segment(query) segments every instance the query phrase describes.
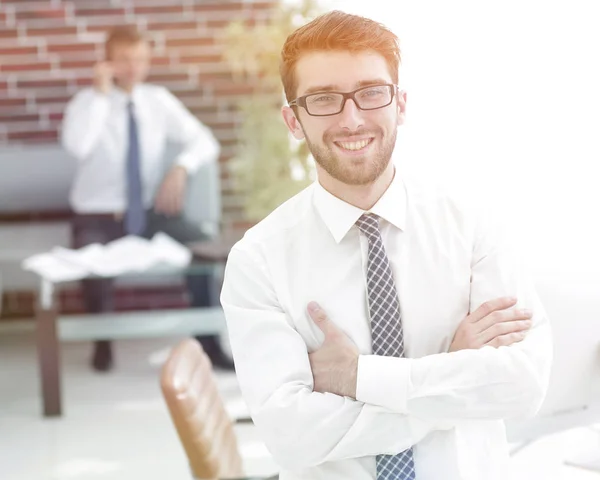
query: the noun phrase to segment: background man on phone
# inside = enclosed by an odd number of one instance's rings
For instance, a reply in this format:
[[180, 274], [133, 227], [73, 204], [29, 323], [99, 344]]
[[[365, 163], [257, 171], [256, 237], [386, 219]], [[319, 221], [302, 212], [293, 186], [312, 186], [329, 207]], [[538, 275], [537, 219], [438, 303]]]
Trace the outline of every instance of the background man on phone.
[[221, 300], [225, 311], [240, 386], [259, 432], [282, 469], [281, 480], [508, 480], [508, 448], [503, 419], [536, 414], [544, 398], [549, 378], [552, 350], [549, 322], [530, 280], [514, 252], [486, 219], [427, 182], [406, 177], [393, 158], [398, 127], [404, 123], [407, 95], [399, 86], [400, 52], [396, 36], [384, 26], [366, 18], [333, 11], [294, 31], [283, 45], [280, 71], [288, 103], [283, 109], [283, 119], [294, 138], [306, 141], [316, 162], [317, 181], [252, 228], [229, 254]]
[[[143, 83], [150, 68], [150, 46], [142, 34], [132, 27], [118, 27], [109, 34], [106, 43], [106, 60], [95, 65], [93, 87], [85, 89], [75, 95], [66, 108], [62, 133], [62, 145], [77, 161], [77, 171], [69, 198], [76, 216], [73, 222], [73, 241], [75, 249], [96, 242], [103, 244], [129, 234], [150, 237], [161, 231], [183, 243], [200, 240], [206, 237], [199, 227], [188, 222], [182, 216], [188, 178], [204, 163], [217, 161], [221, 148], [210, 130], [195, 118], [176, 97], [163, 87]], [[113, 310], [112, 281], [107, 279], [90, 279], [83, 281], [84, 301], [89, 312], [99, 312]], [[215, 286], [212, 275], [189, 275], [188, 283], [192, 304], [197, 307], [210, 305]], [[222, 352], [217, 336], [198, 337], [216, 367], [232, 368], [232, 361]], [[98, 370], [109, 370], [114, 363], [109, 340], [96, 341], [92, 364]], [[168, 140], [180, 144], [182, 148], [172, 166], [165, 171], [164, 156]]]

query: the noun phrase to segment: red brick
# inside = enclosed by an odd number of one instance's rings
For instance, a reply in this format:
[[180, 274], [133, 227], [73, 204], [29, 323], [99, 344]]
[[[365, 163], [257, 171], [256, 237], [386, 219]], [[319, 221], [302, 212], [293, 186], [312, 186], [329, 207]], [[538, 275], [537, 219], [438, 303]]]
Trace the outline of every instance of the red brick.
[[233, 130], [237, 128], [238, 124], [234, 122], [228, 121], [209, 121], [205, 120], [205, 122], [202, 122], [210, 126], [211, 129], [223, 131], [228, 130]]
[[195, 99], [193, 98], [198, 98], [202, 96], [202, 91], [201, 87], [189, 86], [190, 87], [175, 88], [170, 91], [179, 98], [183, 99], [190, 98]]
[[7, 124], [21, 122], [36, 122], [40, 120], [38, 114], [17, 114], [15, 115], [0, 115], [0, 124]]
[[250, 6], [251, 10], [255, 11], [256, 10], [273, 10], [280, 7], [279, 6], [278, 1], [268, 1], [264, 2], [253, 2]]
[[35, 97], [35, 101], [37, 105], [54, 104], [66, 103], [70, 100], [71, 96], [64, 92], [64, 94], [56, 96], [46, 97]]
[[82, 8], [76, 7], [75, 12], [76, 16], [81, 17], [107, 16], [114, 16], [125, 17], [125, 8], [94, 8], [90, 9], [86, 8]]
[[215, 95], [250, 95], [256, 91], [257, 87], [250, 84], [237, 83], [233, 82], [230, 83], [226, 82], [217, 82], [211, 86]]
[[27, 54], [23, 55], [16, 55], [6, 56], [1, 58], [0, 63], [0, 69], [3, 65], [8, 66], [16, 65], [37, 63], [43, 61], [39, 58], [37, 54], [31, 55], [33, 54]]
[[212, 37], [207, 37], [194, 36], [187, 38], [166, 38], [166, 48], [183, 47], [196, 47], [211, 46], [215, 45], [215, 39]]
[[197, 23], [198, 22], [194, 21], [183, 20], [179, 22], [153, 22], [148, 24], [148, 31], [183, 30], [193, 30], [197, 28]]
[[134, 12], [136, 15], [159, 14], [181, 14], [185, 11], [183, 5], [155, 5], [153, 6], [138, 6], [134, 7]]
[[75, 52], [88, 53], [91, 55], [95, 55], [97, 48], [97, 44], [93, 43], [68, 43], [64, 44], [51, 44], [47, 45], [47, 52], [52, 53]]
[[19, 34], [18, 30], [13, 28], [2, 28], [4, 29], [0, 29], [0, 38], [16, 38], [20, 35]]
[[93, 83], [93, 78], [91, 77], [82, 77], [75, 79], [75, 85], [79, 87], [91, 86]]
[[206, 3], [198, 4], [193, 6], [193, 10], [196, 12], [209, 12], [222, 11], [233, 12], [240, 11], [244, 10], [245, 5], [247, 9], [249, 7], [253, 4], [245, 4], [241, 2], [226, 3], [216, 2]]
[[8, 141], [15, 141], [38, 142], [53, 142], [58, 140], [58, 133], [56, 129], [50, 130], [39, 130], [35, 131], [15, 132], [11, 132], [7, 134]]
[[150, 74], [148, 78], [148, 82], [153, 83], [160, 83], [158, 84], [167, 83], [181, 83], [189, 81], [189, 75], [186, 73], [180, 72], [182, 73], [172, 73], [154, 74]]
[[[215, 104], [214, 106], [200, 107], [193, 107], [189, 108], [190, 112], [195, 116], [199, 118], [205, 117], [209, 115], [215, 115], [219, 113], [219, 108]], [[178, 96], [185, 104], [183, 97]]]
[[155, 66], [166, 66], [171, 65], [172, 62], [170, 57], [154, 56], [153, 56], [151, 60], [151, 64]]
[[49, 9], [39, 9], [16, 11], [15, 14], [15, 18], [18, 20], [53, 19], [60, 18], [66, 18], [66, 13], [64, 8], [51, 8]]
[[38, 52], [38, 48], [34, 46], [24, 46], [18, 47], [14, 47], [4, 48], [0, 48], [0, 58], [4, 56], [30, 55], [36, 55]]
[[[227, 151], [227, 147], [237, 147], [238, 143], [238, 141], [233, 139], [228, 138], [230, 139], [224, 139], [220, 141], [221, 146], [222, 146], [224, 151]], [[219, 160], [221, 161], [227, 161], [227, 157], [224, 157]]]
[[48, 7], [48, 0], [3, 0], [2, 3], [14, 5], [14, 7], [21, 9], [32, 9], [39, 8]]
[[207, 72], [201, 71], [198, 76], [199, 83], [212, 83], [224, 81], [227, 82], [233, 82], [233, 75], [231, 71], [223, 72]]
[[222, 208], [224, 214], [229, 215], [233, 215], [237, 214], [241, 215], [245, 214], [245, 207], [242, 205], [224, 205]]
[[4, 22], [6, 21], [7, 17], [6, 13], [0, 11], [0, 22]]
[[68, 79], [41, 79], [39, 80], [21, 80], [17, 81], [17, 88], [21, 89], [36, 88], [66, 88], [68, 85]]
[[0, 72], [19, 72], [42, 71], [51, 71], [51, 64], [48, 62], [38, 62], [36, 63], [7, 64], [0, 64]]
[[63, 120], [64, 112], [57, 112], [49, 114], [49, 120], [51, 121], [60, 122]]
[[232, 17], [231, 18], [225, 19], [207, 19], [205, 23], [206, 27], [216, 29], [223, 29], [227, 27], [231, 22], [237, 19], [238, 18]]
[[63, 69], [93, 69], [93, 68], [97, 61], [95, 58], [91, 58], [84, 60], [69, 60], [65, 59], [60, 61], [60, 67]]
[[256, 222], [254, 222], [246, 220], [243, 220], [239, 221], [235, 221], [231, 223], [231, 227], [235, 230], [237, 230], [243, 233], [244, 232], [256, 225]]
[[12, 111], [17, 111], [16, 107], [24, 107], [27, 103], [27, 99], [23, 98], [0, 98], [0, 108], [4, 110], [5, 109], [9, 109]]
[[69, 35], [77, 35], [77, 27], [73, 26], [64, 26], [66, 27], [52, 28], [27, 28], [27, 34], [31, 36], [37, 36], [44, 37], [48, 36]]
[[183, 55], [179, 57], [179, 63], [193, 64], [216, 63], [223, 61], [223, 56], [220, 54], [206, 54], [202, 55]]
[[28, 97], [33, 97], [39, 104], [40, 100], [37, 99], [44, 99], [46, 103], [50, 103], [62, 101], [64, 97], [70, 94], [69, 90], [66, 88], [45, 87], [47, 88], [31, 88], [24, 90]]
[[112, 25], [89, 25], [86, 27], [86, 31], [92, 33], [108, 33], [113, 27], [118, 26], [125, 25], [125, 23], [121, 22], [119, 22]]

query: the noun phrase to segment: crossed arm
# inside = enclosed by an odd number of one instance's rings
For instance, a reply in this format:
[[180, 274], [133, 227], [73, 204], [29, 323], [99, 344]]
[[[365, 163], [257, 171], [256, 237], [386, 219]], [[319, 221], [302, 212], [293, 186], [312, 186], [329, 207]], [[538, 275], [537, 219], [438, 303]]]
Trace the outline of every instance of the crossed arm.
[[313, 375], [319, 350], [309, 356], [304, 342], [278, 304], [268, 273], [257, 253], [234, 248], [229, 257], [221, 300], [225, 312], [240, 385], [254, 421], [270, 451], [282, 466], [290, 468], [306, 468], [326, 462], [382, 454], [395, 454], [416, 444], [432, 431], [452, 428], [465, 419], [502, 419], [535, 413], [539, 409], [547, 387], [551, 356], [551, 339], [548, 320], [532, 288], [517, 283], [505, 284], [512, 277], [494, 273], [502, 259], [491, 250], [473, 265], [472, 301], [481, 303], [512, 291], [519, 296], [521, 305], [533, 309], [532, 326], [523, 340], [510, 346], [495, 347], [487, 345], [479, 349], [468, 349], [427, 356], [420, 359], [359, 356], [356, 365], [355, 392], [346, 385], [338, 391], [315, 383], [321, 378]]

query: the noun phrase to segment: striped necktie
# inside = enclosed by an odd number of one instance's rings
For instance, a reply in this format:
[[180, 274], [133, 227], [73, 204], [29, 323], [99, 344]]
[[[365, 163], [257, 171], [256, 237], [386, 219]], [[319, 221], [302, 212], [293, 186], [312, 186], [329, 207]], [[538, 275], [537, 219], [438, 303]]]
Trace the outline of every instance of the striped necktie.
[[[379, 217], [373, 214], [363, 214], [356, 223], [360, 231], [368, 238], [367, 290], [369, 311], [371, 320], [372, 346], [373, 355], [404, 357], [404, 348], [400, 309], [398, 296], [391, 268], [382, 240], [379, 228]], [[412, 447], [400, 453], [395, 455], [380, 455], [376, 456], [377, 473], [376, 480], [416, 480]]]
[[129, 101], [127, 106], [128, 114], [128, 145], [126, 170], [127, 184], [127, 207], [125, 217], [125, 231], [129, 234], [140, 235], [144, 232], [146, 225], [146, 214], [143, 203], [143, 191], [140, 170], [140, 153], [137, 122], [135, 116], [133, 102]]

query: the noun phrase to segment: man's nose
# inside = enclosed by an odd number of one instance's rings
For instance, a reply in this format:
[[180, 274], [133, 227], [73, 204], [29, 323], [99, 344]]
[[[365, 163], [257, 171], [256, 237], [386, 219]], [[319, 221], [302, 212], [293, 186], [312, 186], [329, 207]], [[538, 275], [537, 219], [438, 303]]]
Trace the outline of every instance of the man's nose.
[[354, 100], [349, 98], [345, 99], [345, 103], [342, 110], [339, 115], [339, 123], [340, 127], [348, 129], [354, 131], [363, 126], [364, 122], [362, 116], [362, 110], [359, 109]]

